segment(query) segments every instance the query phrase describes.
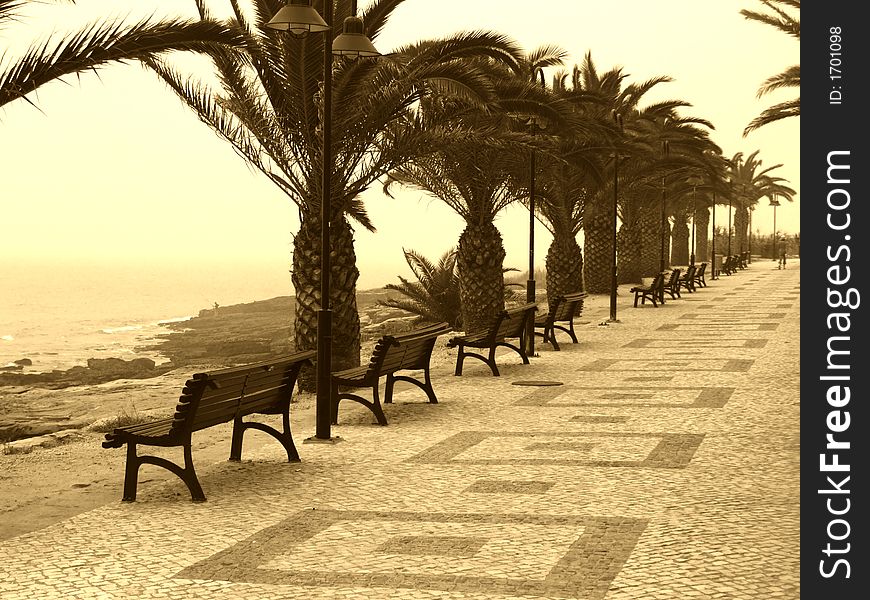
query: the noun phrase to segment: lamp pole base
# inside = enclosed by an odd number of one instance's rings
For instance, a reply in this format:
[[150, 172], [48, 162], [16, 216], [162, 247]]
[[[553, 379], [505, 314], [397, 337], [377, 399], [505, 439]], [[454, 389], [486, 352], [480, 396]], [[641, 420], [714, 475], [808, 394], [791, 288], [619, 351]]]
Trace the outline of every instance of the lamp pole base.
[[310, 437], [303, 440], [304, 444], [318, 443], [323, 444], [335, 444], [339, 442], [344, 441], [344, 439], [338, 436], [335, 436], [327, 438], [321, 438], [314, 436]]

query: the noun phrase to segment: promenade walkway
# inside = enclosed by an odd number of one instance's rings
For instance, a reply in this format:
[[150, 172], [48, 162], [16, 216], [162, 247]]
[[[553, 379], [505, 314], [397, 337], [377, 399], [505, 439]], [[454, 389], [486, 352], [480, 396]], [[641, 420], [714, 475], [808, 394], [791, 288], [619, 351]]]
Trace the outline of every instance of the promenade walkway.
[[[137, 503], [112, 503], [43, 529], [0, 542], [0, 596], [3, 600], [138, 599], [218, 600], [337, 599], [468, 600], [554, 598], [609, 600], [648, 599], [794, 599], [799, 597], [799, 261], [780, 271], [767, 260], [664, 305], [631, 308], [632, 295], [621, 287], [618, 325], [598, 326], [608, 315], [607, 297], [591, 299], [577, 328], [580, 344], [563, 343], [561, 353], [541, 344], [529, 367], [508, 351], [498, 360], [504, 376], [494, 379], [485, 365], [468, 360], [463, 377], [452, 376], [452, 364], [440, 365], [432, 375], [440, 404], [422, 404], [419, 391], [402, 391], [386, 409], [389, 427], [373, 427], [371, 413], [352, 403], [342, 403], [341, 424], [333, 429], [344, 441], [334, 445], [300, 443], [314, 431], [294, 431], [303, 462], [287, 465], [277, 444], [261, 445], [242, 462], [197, 466], [208, 503], [193, 504], [180, 481], [141, 484]], [[512, 383], [531, 380], [561, 382], [559, 386], [523, 387]]]

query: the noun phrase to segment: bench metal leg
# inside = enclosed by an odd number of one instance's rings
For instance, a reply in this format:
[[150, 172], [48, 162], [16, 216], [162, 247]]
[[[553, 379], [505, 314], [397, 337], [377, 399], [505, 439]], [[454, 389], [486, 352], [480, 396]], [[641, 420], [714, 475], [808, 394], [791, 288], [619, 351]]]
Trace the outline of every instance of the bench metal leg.
[[375, 416], [379, 425], [384, 426], [388, 424], [380, 403], [377, 383], [372, 387], [373, 391], [373, 401], [370, 401], [358, 395], [345, 392], [339, 394], [336, 385], [333, 391], [334, 395], [333, 406], [334, 404], [333, 417], [333, 424], [337, 424], [338, 405], [340, 400], [347, 399], [355, 401], [369, 408]]
[[384, 399], [384, 403], [392, 403], [392, 394], [394, 385], [396, 381], [404, 381], [415, 385], [420, 388], [425, 392], [430, 403], [434, 404], [438, 402], [433, 389], [428, 368], [424, 370], [424, 380], [423, 382], [408, 376], [387, 374], [387, 379]]
[[272, 427], [266, 424], [257, 422], [243, 422], [240, 417], [234, 420], [231, 450], [229, 460], [232, 461], [241, 461], [242, 442], [244, 433], [247, 429], [254, 429], [267, 433], [276, 439], [284, 448], [288, 457], [288, 462], [299, 462], [300, 459], [291, 434], [289, 418], [289, 411], [282, 414], [283, 426], [283, 432], [278, 431]]
[[131, 502], [136, 500], [138, 474], [139, 468], [142, 464], [150, 464], [162, 467], [177, 475], [187, 486], [191, 494], [192, 502], [205, 502], [206, 498], [199, 482], [193, 465], [191, 447], [189, 442], [183, 446], [184, 468], [162, 457], [150, 456], [136, 456], [136, 444], [128, 442], [127, 447], [127, 461], [125, 473], [124, 490], [122, 501]]
[[462, 374], [463, 364], [465, 356], [464, 347], [461, 345], [459, 345], [458, 348], [457, 360], [454, 375], [457, 376], [461, 376]]
[[136, 444], [132, 443], [127, 443], [127, 450], [124, 485], [122, 501], [127, 502], [132, 502], [136, 500], [137, 489], [138, 469], [140, 465], [136, 451]]

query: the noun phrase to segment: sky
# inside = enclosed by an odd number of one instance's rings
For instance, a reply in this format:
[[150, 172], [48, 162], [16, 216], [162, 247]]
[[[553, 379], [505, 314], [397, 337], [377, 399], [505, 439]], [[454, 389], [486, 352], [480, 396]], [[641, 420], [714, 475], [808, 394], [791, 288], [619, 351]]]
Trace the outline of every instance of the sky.
[[[124, 64], [46, 85], [28, 97], [37, 107], [19, 99], [0, 109], [0, 273], [4, 263], [53, 262], [58, 264], [100, 262], [135, 265], [150, 261], [196, 266], [219, 263], [287, 273], [291, 260], [292, 238], [300, 223], [295, 205], [260, 173], [255, 172], [151, 74], [136, 64]], [[787, 119], [742, 136], [743, 127], [766, 107], [793, 97], [798, 90], [782, 90], [757, 100], [756, 91], [765, 79], [799, 62], [799, 42], [768, 26], [742, 18], [740, 8], [764, 9], [758, 0], [596, 0], [552, 0], [533, 3], [515, 0], [405, 0], [374, 42], [382, 53], [417, 40], [444, 37], [460, 31], [488, 29], [509, 35], [528, 51], [545, 44], [556, 44], [568, 51], [567, 71], [589, 51], [600, 71], [621, 67], [631, 83], [666, 74], [675, 81], [657, 86], [646, 97], [648, 103], [674, 98], [692, 103], [682, 114], [707, 119], [716, 126], [711, 135], [726, 156], [758, 150], [763, 167], [782, 164], [773, 174], [784, 177], [799, 194], [776, 210], [777, 230], [789, 233], [800, 232], [799, 118]], [[355, 236], [361, 289], [376, 287], [410, 274], [401, 249], [413, 249], [433, 259], [456, 245], [465, 223], [438, 199], [417, 191], [401, 191], [391, 200], [375, 185], [364, 197], [377, 234], [358, 228]], [[193, 17], [193, 0], [80, 0], [73, 6], [43, 5], [0, 31], [0, 56], [5, 47], [11, 55], [53, 31], [109, 16], [176, 16], [180, 5]], [[496, 221], [506, 244], [505, 267], [528, 267], [528, 213], [521, 205], [509, 207]], [[753, 232], [769, 235], [773, 229], [773, 209], [762, 201], [753, 216]], [[542, 226], [537, 226], [535, 260], [542, 267], [550, 237]], [[727, 207], [718, 208], [717, 225], [727, 222]], [[229, 4], [224, 0], [212, 1], [218, 15]]]

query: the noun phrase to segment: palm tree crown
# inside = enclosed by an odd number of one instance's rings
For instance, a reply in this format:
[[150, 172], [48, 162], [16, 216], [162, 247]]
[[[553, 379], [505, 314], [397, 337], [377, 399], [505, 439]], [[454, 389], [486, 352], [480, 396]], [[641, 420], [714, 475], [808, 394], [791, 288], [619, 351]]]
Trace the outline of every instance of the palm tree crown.
[[[771, 26], [795, 38], [800, 39], [800, 17], [789, 14], [786, 9], [791, 8], [800, 11], [800, 0], [758, 0], [774, 14], [744, 9], [739, 12], [747, 19], [763, 23]], [[756, 129], [779, 120], [800, 115], [800, 96], [795, 99], [777, 104], [766, 109], [748, 124], [743, 133], [744, 136]], [[757, 97], [761, 97], [777, 89], [788, 87], [800, 88], [800, 65], [794, 65], [764, 81], [758, 90]]]

